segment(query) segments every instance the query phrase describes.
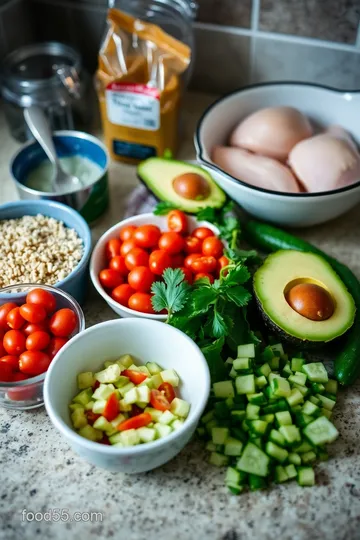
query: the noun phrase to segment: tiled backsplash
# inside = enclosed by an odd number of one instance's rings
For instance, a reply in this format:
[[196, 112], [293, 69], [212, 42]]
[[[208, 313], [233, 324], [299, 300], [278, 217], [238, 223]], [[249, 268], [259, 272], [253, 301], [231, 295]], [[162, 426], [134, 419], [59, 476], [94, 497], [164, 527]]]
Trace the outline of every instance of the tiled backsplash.
[[[246, 84], [272, 80], [296, 80], [314, 82], [345, 89], [360, 89], [360, 0], [198, 0], [199, 8], [197, 20], [194, 25], [196, 40], [196, 59], [192, 85], [195, 89], [222, 93]], [[17, 46], [35, 40], [53, 39], [65, 41], [78, 48], [83, 55], [85, 64], [92, 72], [96, 67], [98, 46], [105, 26], [107, 0], [0, 0], [0, 56]]]

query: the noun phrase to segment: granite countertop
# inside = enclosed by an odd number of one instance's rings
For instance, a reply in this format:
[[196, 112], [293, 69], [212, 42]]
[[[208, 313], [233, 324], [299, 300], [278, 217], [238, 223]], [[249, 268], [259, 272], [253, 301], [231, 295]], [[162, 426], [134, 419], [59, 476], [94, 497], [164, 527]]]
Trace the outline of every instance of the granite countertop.
[[[13, 540], [96, 538], [118, 538], [129, 540], [174, 540], [274, 540], [354, 540], [360, 538], [360, 402], [359, 385], [342, 391], [333, 418], [341, 436], [331, 448], [331, 460], [316, 466], [318, 484], [313, 488], [301, 488], [294, 482], [264, 492], [244, 493], [238, 497], [230, 496], [224, 486], [224, 472], [207, 464], [204, 450], [199, 442], [192, 442], [172, 461], [157, 470], [139, 475], [114, 474], [91, 466], [73, 452], [51, 424], [43, 407], [27, 413], [0, 409], [0, 539]], [[345, 216], [331, 223], [298, 233], [348, 264], [360, 277], [359, 222], [359, 206]], [[111, 206], [106, 215], [92, 229], [94, 242], [110, 226], [122, 219], [128, 195], [137, 184], [134, 167], [112, 163], [110, 171], [111, 193]], [[214, 98], [199, 94], [189, 94], [184, 104], [183, 143], [180, 158], [194, 158], [192, 138], [196, 122], [202, 111]], [[17, 198], [8, 170], [9, 160], [18, 145], [9, 136], [2, 116], [0, 116], [0, 203]], [[84, 308], [87, 325], [114, 318], [114, 314], [92, 288]], [[39, 522], [31, 513], [52, 511]], [[79, 521], [67, 519], [68, 513], [73, 516], [74, 512], [84, 513]], [[100, 512], [102, 517], [88, 516], [91, 512]], [[60, 521], [54, 509], [60, 513]]]

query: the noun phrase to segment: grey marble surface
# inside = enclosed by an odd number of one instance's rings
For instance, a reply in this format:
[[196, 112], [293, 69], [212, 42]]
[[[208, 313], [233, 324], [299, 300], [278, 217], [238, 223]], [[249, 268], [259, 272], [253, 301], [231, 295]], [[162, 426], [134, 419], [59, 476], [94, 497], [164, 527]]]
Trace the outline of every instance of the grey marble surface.
[[[117, 538], [123, 540], [271, 540], [358, 540], [360, 527], [360, 387], [341, 391], [335, 414], [335, 421], [341, 436], [331, 449], [331, 460], [316, 467], [318, 485], [313, 488], [301, 488], [294, 483], [274, 487], [269, 491], [230, 496], [223, 485], [224, 472], [206, 464], [206, 453], [198, 442], [192, 442], [171, 462], [157, 470], [145, 474], [129, 476], [110, 473], [93, 467], [73, 453], [57, 431], [52, 426], [43, 408], [30, 412], [0, 410], [0, 540], [47, 540]], [[318, 228], [302, 231], [301, 235], [348, 263], [360, 277], [359, 234], [359, 207], [341, 219]], [[94, 241], [108, 227], [122, 218], [126, 204], [126, 197], [137, 183], [134, 168], [113, 163], [110, 170], [112, 203], [108, 213], [93, 229]], [[183, 146], [181, 158], [193, 158], [192, 134], [197, 118], [214, 97], [191, 93], [185, 101]], [[0, 194], [2, 202], [13, 199], [15, 195], [8, 173], [8, 161], [17, 145], [8, 136], [0, 116]], [[88, 326], [115, 316], [91, 287], [84, 309]], [[29, 512], [42, 512], [49, 521], [37, 521]]]

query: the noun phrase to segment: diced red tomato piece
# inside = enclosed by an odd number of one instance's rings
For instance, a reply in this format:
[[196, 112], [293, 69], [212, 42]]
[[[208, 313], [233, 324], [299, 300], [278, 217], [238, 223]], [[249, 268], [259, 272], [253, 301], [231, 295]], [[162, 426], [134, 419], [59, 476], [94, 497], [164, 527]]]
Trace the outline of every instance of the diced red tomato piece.
[[158, 388], [159, 391], [162, 392], [168, 401], [170, 404], [176, 396], [174, 388], [170, 383], [166, 382], [163, 382]]
[[134, 371], [132, 370], [127, 369], [120, 373], [124, 376], [128, 377], [133, 384], [137, 385], [143, 382], [147, 377], [147, 375], [141, 372]]
[[145, 426], [152, 422], [152, 418], [150, 414], [148, 413], [143, 413], [128, 419], [121, 423], [117, 428], [119, 431], [123, 431], [133, 429], [137, 429]]
[[97, 379], [92, 386], [92, 387], [94, 391], [100, 386], [100, 383]]
[[102, 415], [94, 413], [92, 410], [86, 410], [85, 413], [88, 421], [91, 425]]
[[161, 411], [165, 411], [170, 409], [170, 404], [168, 400], [164, 394], [160, 391], [156, 389], [152, 389], [154, 390], [151, 390], [150, 399], [150, 403], [152, 406], [154, 408]]
[[111, 421], [115, 419], [119, 412], [119, 402], [117, 398], [115, 393], [114, 393], [109, 396], [109, 397], [107, 401], [103, 412], [103, 416], [109, 421]]
[[109, 445], [111, 444], [107, 435], [104, 434], [102, 439], [101, 439], [100, 443], [105, 445]]

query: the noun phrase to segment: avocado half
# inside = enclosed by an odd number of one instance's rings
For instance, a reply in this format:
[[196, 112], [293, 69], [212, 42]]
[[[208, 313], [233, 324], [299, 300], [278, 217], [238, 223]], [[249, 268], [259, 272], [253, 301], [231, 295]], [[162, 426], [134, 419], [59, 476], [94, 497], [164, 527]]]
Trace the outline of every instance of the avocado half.
[[[337, 338], [343, 334], [353, 325], [356, 309], [354, 301], [344, 284], [328, 262], [321, 257], [315, 254], [289, 250], [281, 250], [268, 256], [261, 267], [255, 272], [253, 284], [256, 300], [266, 324], [273, 331], [279, 334], [285, 340], [295, 345], [306, 344], [326, 343]], [[322, 321], [313, 321], [296, 312], [286, 301], [285, 295], [291, 286], [301, 283], [314, 283], [323, 287], [330, 293], [334, 303], [334, 311], [330, 318]]]
[[[150, 158], [145, 160], [138, 166], [137, 171], [139, 178], [146, 186], [159, 200], [171, 202], [179, 209], [189, 213], [196, 213], [203, 208], [208, 207], [221, 208], [224, 204], [226, 200], [226, 195], [217, 185], [209, 173], [200, 167], [186, 162], [163, 158]], [[210, 192], [207, 198], [202, 200], [190, 200], [178, 195], [173, 188], [173, 180], [177, 177], [186, 173], [195, 173], [203, 176], [207, 181], [210, 188]]]

